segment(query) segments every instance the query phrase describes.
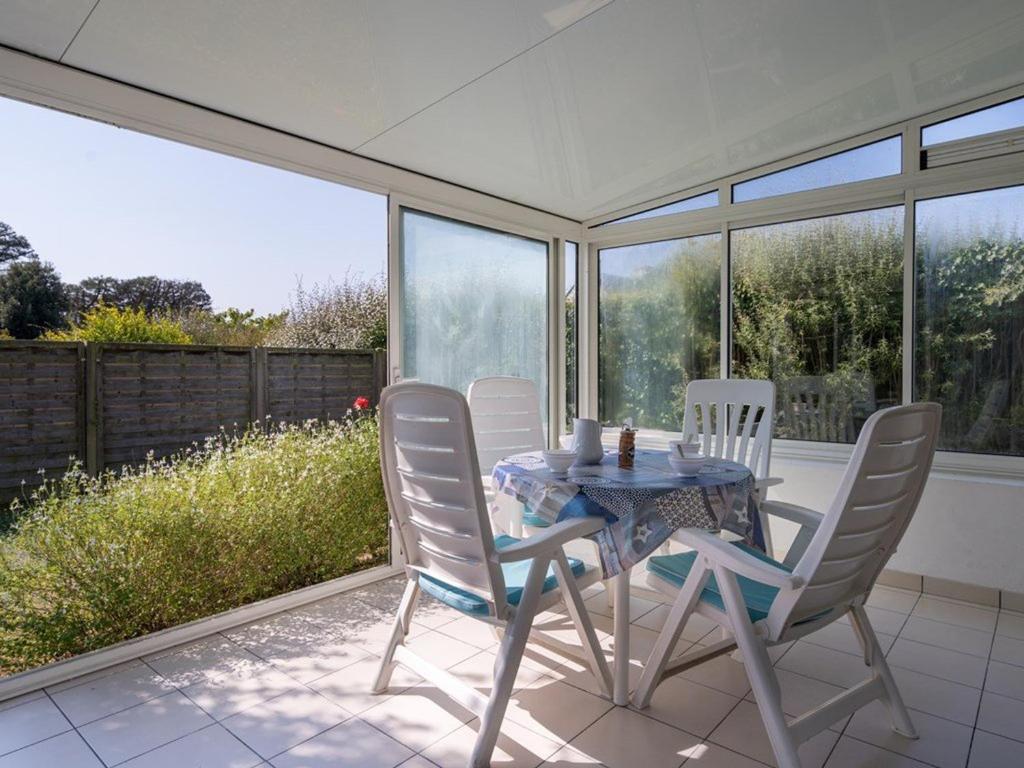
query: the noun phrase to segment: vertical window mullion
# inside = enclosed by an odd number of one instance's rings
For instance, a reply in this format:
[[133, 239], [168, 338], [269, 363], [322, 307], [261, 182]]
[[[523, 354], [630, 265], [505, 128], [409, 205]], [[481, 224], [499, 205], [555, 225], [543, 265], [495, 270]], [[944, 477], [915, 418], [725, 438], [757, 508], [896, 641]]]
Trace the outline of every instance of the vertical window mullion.
[[902, 346], [902, 404], [912, 403], [914, 396], [914, 356], [916, 343], [915, 334], [915, 319], [914, 315], [916, 286], [915, 225], [915, 191], [909, 188], [905, 193], [904, 214], [903, 287], [902, 320], [903, 335]]

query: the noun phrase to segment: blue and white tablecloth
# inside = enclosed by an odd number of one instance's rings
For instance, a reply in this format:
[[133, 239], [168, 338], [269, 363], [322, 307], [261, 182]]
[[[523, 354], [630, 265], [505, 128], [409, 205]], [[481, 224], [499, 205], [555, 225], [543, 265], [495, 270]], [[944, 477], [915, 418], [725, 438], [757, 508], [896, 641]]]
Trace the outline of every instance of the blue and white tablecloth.
[[669, 467], [667, 451], [637, 451], [634, 469], [619, 469], [617, 453], [606, 453], [600, 465], [571, 468], [568, 474], [557, 474], [548, 469], [539, 452], [511, 456], [497, 463], [492, 472], [493, 491], [514, 496], [532, 515], [552, 523], [584, 516], [602, 516], [608, 524], [591, 537], [598, 543], [605, 579], [626, 571], [651, 554], [677, 529], [692, 527], [714, 531], [727, 530], [741, 537], [746, 543], [764, 550], [765, 546], [752, 473], [744, 465], [720, 459], [709, 459], [698, 475], [684, 478]]

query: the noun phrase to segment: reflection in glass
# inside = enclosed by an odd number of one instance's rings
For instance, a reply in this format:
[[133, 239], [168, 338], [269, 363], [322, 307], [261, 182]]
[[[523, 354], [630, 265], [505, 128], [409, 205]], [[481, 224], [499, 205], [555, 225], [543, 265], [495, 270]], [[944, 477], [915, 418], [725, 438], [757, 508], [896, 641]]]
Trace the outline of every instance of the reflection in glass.
[[577, 288], [577, 275], [578, 243], [564, 242], [564, 279], [563, 286], [565, 325], [565, 397], [566, 433], [571, 432], [572, 421], [577, 415]]
[[514, 375], [534, 380], [542, 402], [547, 403], [547, 244], [405, 209], [401, 213], [400, 283], [401, 289], [401, 354], [404, 377], [450, 387], [464, 393], [475, 378], [494, 375]]
[[719, 204], [718, 190], [712, 191], [627, 216], [597, 225], [604, 226], [670, 215], [713, 207]]
[[944, 407], [940, 447], [947, 450], [1024, 455], [1024, 187], [1020, 186], [917, 202], [916, 211], [917, 304], [916, 309], [915, 399], [939, 401]]
[[899, 174], [902, 166], [901, 155], [901, 137], [896, 136], [802, 164], [733, 185], [733, 202], [740, 203], [785, 194], [793, 193]]
[[733, 310], [732, 315], [733, 349], [732, 375], [737, 378], [771, 378], [776, 384], [779, 399], [775, 437], [845, 443], [853, 442], [862, 424], [874, 410], [900, 402], [901, 383], [903, 207], [889, 208], [732, 231], [731, 236]]
[[721, 249], [721, 235], [710, 235], [606, 249], [599, 253], [599, 418], [603, 424], [617, 425], [629, 417], [641, 428], [675, 430], [681, 429], [686, 384], [693, 379], [719, 377]]

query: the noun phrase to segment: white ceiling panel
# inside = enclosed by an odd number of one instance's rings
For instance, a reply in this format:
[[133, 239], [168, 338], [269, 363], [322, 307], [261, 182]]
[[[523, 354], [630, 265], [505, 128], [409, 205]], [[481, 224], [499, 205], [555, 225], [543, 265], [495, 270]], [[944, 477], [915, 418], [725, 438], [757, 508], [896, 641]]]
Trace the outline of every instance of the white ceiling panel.
[[47, 58], [58, 59], [70, 43], [95, 4], [96, 0], [0, 0], [0, 44], [12, 47]]
[[90, 15], [93, 0], [0, 0], [0, 43], [60, 59], [73, 66], [580, 220], [681, 190], [1024, 81], [1024, 4], [1019, 0], [649, 0], [309, 0], [101, 0]]

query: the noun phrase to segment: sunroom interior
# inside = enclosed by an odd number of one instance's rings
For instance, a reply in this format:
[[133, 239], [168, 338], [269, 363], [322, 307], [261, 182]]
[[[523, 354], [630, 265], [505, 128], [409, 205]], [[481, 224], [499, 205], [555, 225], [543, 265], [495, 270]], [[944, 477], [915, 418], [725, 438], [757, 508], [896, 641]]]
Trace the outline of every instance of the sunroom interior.
[[[0, 0], [0, 96], [383, 195], [388, 200], [388, 380], [435, 383], [465, 393], [473, 379], [497, 374], [531, 379], [540, 394], [546, 443], [553, 449], [572, 436], [574, 418], [596, 419], [610, 449], [629, 419], [640, 449], [665, 450], [680, 434], [686, 384], [699, 379], [772, 379], [777, 393], [768, 498], [824, 511], [836, 493], [863, 426], [880, 409], [930, 400], [944, 406], [938, 447], [917, 513], [866, 605], [921, 736], [914, 742], [895, 736], [871, 707], [824, 730], [800, 749], [802, 766], [1008, 766], [1024, 764], [1024, 269], [1024, 7], [1015, 1], [935, 2], [560, 0], [514, 3], [355, 2], [324, 4]], [[390, 564], [0, 679], [0, 765], [465, 765], [480, 721], [406, 669], [383, 695], [369, 691], [405, 585], [402, 553], [394, 536]], [[494, 765], [775, 766], [740, 657], [724, 656], [669, 680], [647, 710], [614, 705], [580, 664], [529, 646], [492, 761]], [[824, 702], [864, 671], [852, 631], [838, 623], [774, 653], [787, 716]], [[409, 634], [410, 646], [487, 691], [499, 640], [446, 605], [424, 599]], [[634, 583], [628, 607], [630, 673], [638, 676], [669, 613], [669, 599]], [[583, 592], [603, 648], [612, 653], [615, 612], [598, 584]], [[798, 524], [772, 520], [772, 544], [781, 559], [798, 534]], [[710, 645], [716, 631], [696, 617], [680, 645]], [[577, 541], [570, 554], [593, 562], [594, 548]], [[566, 616], [554, 609], [547, 617], [561, 633]]]

